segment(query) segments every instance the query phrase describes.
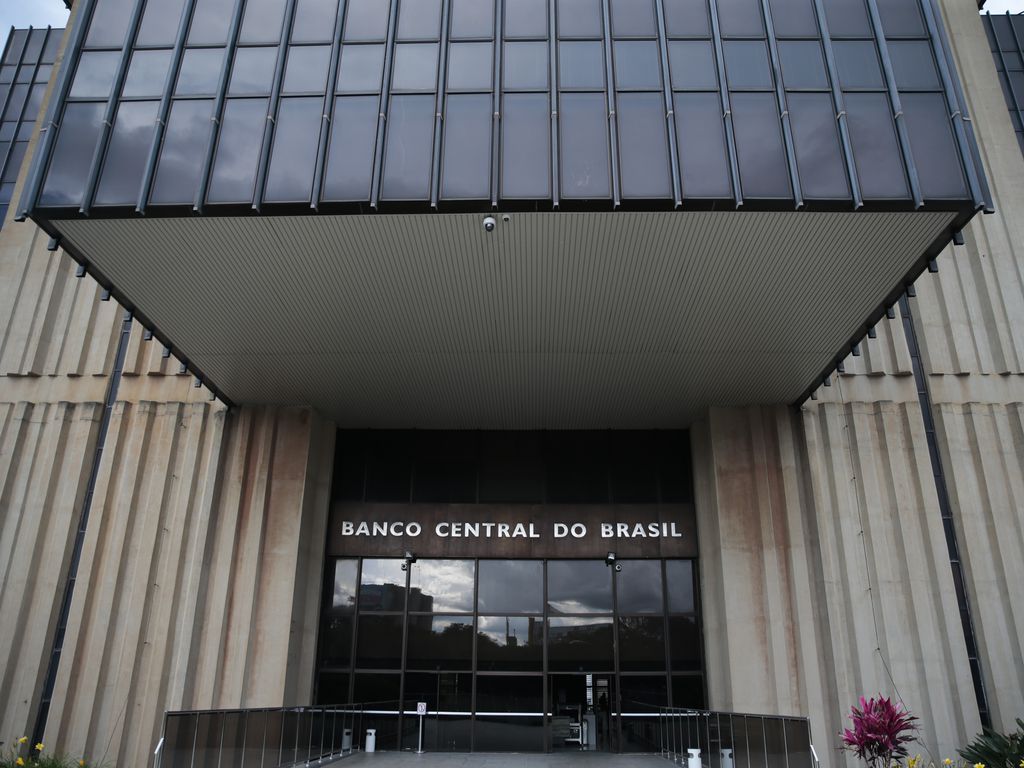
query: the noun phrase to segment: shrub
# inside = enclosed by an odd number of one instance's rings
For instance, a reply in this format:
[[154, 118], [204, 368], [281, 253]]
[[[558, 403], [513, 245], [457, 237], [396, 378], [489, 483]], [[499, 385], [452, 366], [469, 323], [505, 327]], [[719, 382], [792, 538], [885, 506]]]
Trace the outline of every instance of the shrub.
[[1005, 735], [987, 728], [965, 747], [957, 752], [970, 763], [982, 764], [989, 768], [1024, 768], [1024, 721], [1017, 717], [1017, 731]]
[[860, 697], [859, 706], [853, 706], [849, 717], [853, 728], [843, 730], [842, 739], [844, 748], [853, 752], [871, 768], [889, 768], [895, 760], [906, 757], [908, 753], [906, 745], [914, 740], [914, 732], [918, 729], [914, 722], [918, 719], [887, 699], [882, 697], [867, 699]]

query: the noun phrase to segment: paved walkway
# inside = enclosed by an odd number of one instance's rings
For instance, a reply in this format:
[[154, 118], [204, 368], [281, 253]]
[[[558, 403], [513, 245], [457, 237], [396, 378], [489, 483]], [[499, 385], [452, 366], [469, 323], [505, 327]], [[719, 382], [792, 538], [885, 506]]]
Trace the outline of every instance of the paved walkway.
[[657, 755], [643, 754], [613, 754], [598, 752], [576, 752], [547, 754], [527, 753], [425, 753], [421, 755], [408, 752], [380, 752], [369, 754], [359, 752], [333, 764], [343, 768], [667, 768], [669, 762]]

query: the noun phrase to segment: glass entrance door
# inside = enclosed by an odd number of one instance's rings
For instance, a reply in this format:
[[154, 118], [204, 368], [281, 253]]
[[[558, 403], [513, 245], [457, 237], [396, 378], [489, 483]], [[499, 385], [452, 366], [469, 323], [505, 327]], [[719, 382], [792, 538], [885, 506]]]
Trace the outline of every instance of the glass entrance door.
[[614, 675], [609, 673], [549, 674], [548, 727], [552, 751], [615, 751], [617, 741], [613, 736], [613, 728], [616, 722], [615, 715]]

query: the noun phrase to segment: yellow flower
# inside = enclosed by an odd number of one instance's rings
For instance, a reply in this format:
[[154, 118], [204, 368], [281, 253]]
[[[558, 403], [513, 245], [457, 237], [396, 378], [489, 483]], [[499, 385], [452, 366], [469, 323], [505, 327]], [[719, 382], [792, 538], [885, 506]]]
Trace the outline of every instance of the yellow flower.
[[916, 755], [908, 760], [908, 768], [917, 768], [920, 761], [920, 755]]
[[23, 744], [27, 742], [28, 741], [28, 737], [27, 736], [23, 736], [19, 738], [17, 743], [19, 744]]
[[35, 745], [35, 750], [41, 752], [44, 750], [44, 745], [40, 742]]
[[15, 762], [16, 765], [20, 766], [24, 766], [25, 764], [23, 758], [19, 757], [18, 757]]
[[979, 762], [974, 764], [973, 768], [985, 768], [985, 766], [984, 764]]
[[87, 764], [86, 763], [84, 759], [80, 759], [78, 762], [78, 764], [79, 766], [85, 768], [83, 767]]
[[951, 766], [953, 761], [949, 758], [945, 758], [943, 762], [945, 766]]

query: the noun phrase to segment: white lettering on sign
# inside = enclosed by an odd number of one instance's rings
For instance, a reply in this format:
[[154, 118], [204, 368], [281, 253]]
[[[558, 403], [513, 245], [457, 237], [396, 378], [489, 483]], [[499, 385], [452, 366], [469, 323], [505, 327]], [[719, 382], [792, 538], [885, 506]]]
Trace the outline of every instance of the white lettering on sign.
[[[536, 523], [510, 523], [443, 521], [434, 526], [433, 533], [440, 538], [521, 538], [538, 539], [542, 537]], [[668, 538], [682, 538], [683, 534], [678, 528], [676, 522], [629, 523], [622, 522], [612, 523], [603, 522], [599, 524], [599, 537], [607, 539]], [[341, 522], [341, 535], [347, 537], [419, 537], [423, 527], [417, 522], [375, 522], [345, 520]], [[551, 530], [552, 538], [559, 539], [569, 537], [580, 539], [587, 538], [589, 528], [583, 523], [552, 522]]]

